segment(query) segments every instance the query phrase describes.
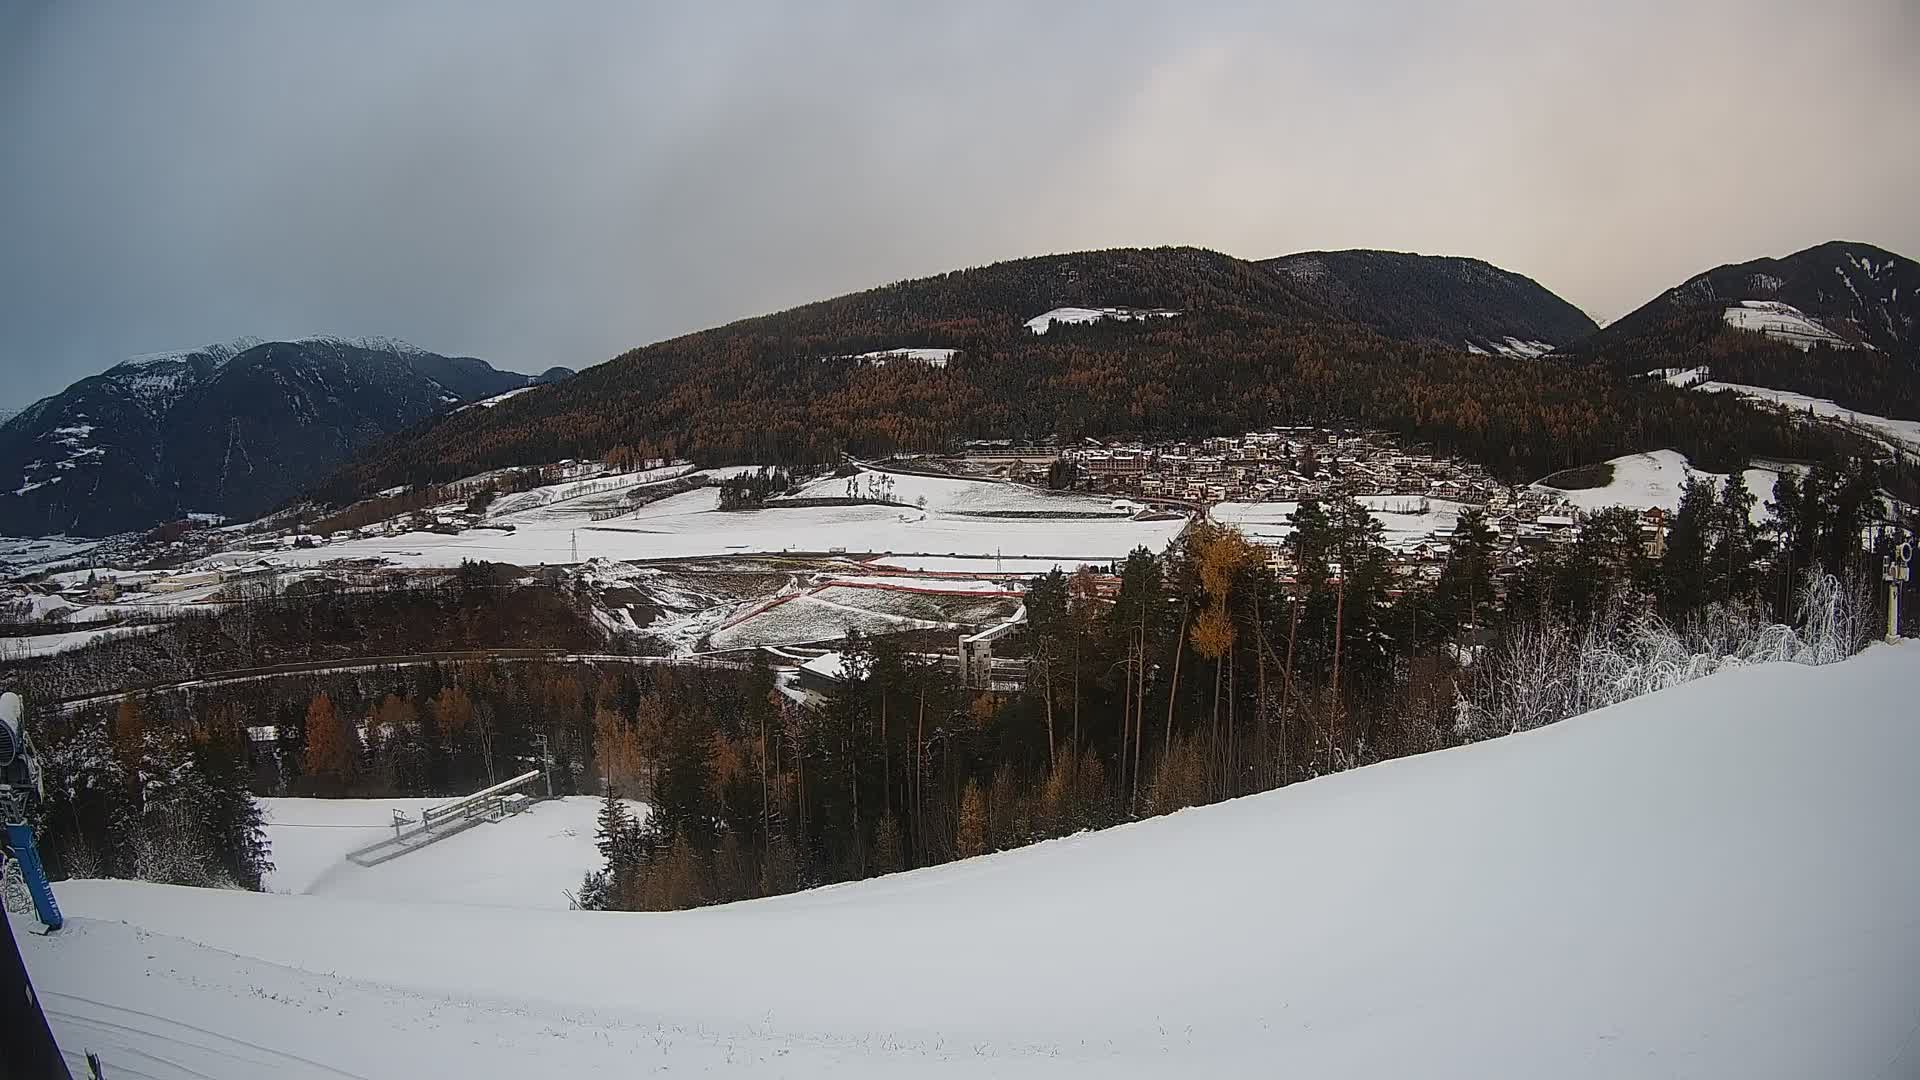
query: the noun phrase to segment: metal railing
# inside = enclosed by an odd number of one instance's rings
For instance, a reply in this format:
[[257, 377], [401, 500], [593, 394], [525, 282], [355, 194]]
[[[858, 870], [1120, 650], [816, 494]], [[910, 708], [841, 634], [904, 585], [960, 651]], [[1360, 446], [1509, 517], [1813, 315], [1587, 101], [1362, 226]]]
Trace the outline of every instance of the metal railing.
[[469, 795], [423, 811], [418, 823], [404, 824], [396, 817], [394, 835], [348, 853], [346, 858], [357, 865], [369, 867], [388, 861], [455, 834], [484, 821], [497, 821], [524, 810], [532, 801], [522, 790], [540, 779], [543, 771], [536, 769]]

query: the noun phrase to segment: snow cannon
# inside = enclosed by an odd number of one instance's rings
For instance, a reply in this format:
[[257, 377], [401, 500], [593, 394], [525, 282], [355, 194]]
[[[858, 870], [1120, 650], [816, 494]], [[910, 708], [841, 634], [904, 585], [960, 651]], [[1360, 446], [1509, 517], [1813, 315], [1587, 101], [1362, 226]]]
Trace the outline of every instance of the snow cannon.
[[0, 768], [10, 764], [20, 755], [24, 742], [24, 705], [18, 694], [10, 691], [0, 695]]
[[4, 888], [10, 908], [17, 893], [25, 892], [41, 922], [51, 930], [57, 930], [64, 924], [37, 849], [29, 816], [44, 798], [43, 776], [26, 729], [24, 702], [16, 692], [0, 693], [0, 815], [5, 827], [5, 842], [8, 857], [4, 871]]
[[4, 810], [6, 822], [22, 819], [45, 797], [42, 772], [26, 731], [24, 702], [16, 692], [0, 693], [0, 784], [4, 784], [4, 791], [0, 791], [0, 810]]

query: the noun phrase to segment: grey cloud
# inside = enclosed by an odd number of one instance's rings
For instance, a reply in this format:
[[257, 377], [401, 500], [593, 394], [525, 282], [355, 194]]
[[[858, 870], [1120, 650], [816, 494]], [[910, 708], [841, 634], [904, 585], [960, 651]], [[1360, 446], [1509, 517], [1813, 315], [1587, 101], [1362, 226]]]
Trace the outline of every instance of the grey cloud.
[[1846, 236], [1920, 255], [1920, 75], [1909, 61], [1920, 27], [1911, 5], [1626, 4], [1056, 5], [526, 5], [447, 3], [16, 5], [0, 18], [0, 405], [18, 405], [134, 352], [233, 338], [322, 331], [393, 336], [527, 370], [591, 364], [649, 340], [902, 277], [1045, 251], [1139, 243], [1199, 243], [1253, 258], [1311, 247], [1377, 246], [1479, 256], [1526, 273], [1604, 317], [1703, 267]]

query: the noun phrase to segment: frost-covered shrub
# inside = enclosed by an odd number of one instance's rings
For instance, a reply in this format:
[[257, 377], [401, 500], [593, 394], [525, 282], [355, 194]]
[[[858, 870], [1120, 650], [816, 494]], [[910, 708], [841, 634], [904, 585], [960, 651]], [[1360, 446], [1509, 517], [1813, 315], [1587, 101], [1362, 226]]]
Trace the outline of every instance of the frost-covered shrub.
[[1548, 618], [1514, 627], [1474, 667], [1469, 688], [1456, 690], [1455, 731], [1464, 738], [1479, 739], [1526, 730], [1698, 679], [1722, 669], [1772, 662], [1824, 664], [1843, 660], [1864, 645], [1869, 635], [1866, 613], [1870, 610], [1859, 591], [1828, 574], [1810, 574], [1800, 591], [1796, 627], [1763, 621], [1752, 609], [1715, 604], [1684, 629], [1672, 627], [1649, 610], [1631, 608], [1620, 595], [1602, 608], [1580, 634]]

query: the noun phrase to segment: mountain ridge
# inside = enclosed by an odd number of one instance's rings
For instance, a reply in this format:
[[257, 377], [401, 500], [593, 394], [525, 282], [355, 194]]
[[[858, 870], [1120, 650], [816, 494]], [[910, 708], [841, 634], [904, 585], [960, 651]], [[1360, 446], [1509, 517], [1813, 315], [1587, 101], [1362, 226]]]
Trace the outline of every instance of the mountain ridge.
[[[1750, 455], [1812, 457], [1829, 443], [1733, 401], [1625, 380], [1597, 366], [1472, 354], [1471, 331], [1431, 331], [1437, 284], [1408, 290], [1395, 311], [1364, 299], [1401, 293], [1376, 286], [1333, 293], [1265, 264], [1193, 247], [1127, 248], [1036, 256], [901, 281], [655, 342], [585, 369], [550, 393], [521, 395], [486, 410], [465, 410], [363, 451], [312, 494], [335, 505], [402, 484], [434, 484], [488, 471], [570, 458], [684, 456], [709, 464], [804, 464], [894, 453], [942, 451], [967, 438], [1186, 437], [1304, 422], [1377, 427], [1519, 478], [1653, 447], [1673, 446], [1706, 468], [1726, 470]], [[1540, 326], [1560, 343], [1591, 327], [1591, 319], [1531, 280], [1474, 260], [1389, 255], [1400, 278], [1468, 269], [1466, 288], [1543, 304], [1547, 322], [1486, 324], [1486, 331]], [[1510, 304], [1502, 299], [1479, 305], [1490, 320]]]
[[1831, 400], [1843, 407], [1898, 419], [1920, 419], [1920, 263], [1872, 244], [1837, 239], [1782, 256], [1723, 264], [1697, 274], [1663, 292], [1568, 351], [1623, 373], [1708, 369], [1703, 377], [1726, 383], [1754, 385]]
[[241, 517], [257, 515], [291, 496], [374, 438], [399, 432], [453, 405], [534, 383], [531, 376], [501, 371], [474, 357], [448, 357], [393, 340], [316, 336], [278, 341], [250, 339], [133, 356], [22, 409], [0, 425], [0, 516], [8, 531], [97, 535], [145, 527], [196, 512]]
[[1586, 313], [1530, 278], [1475, 258], [1431, 255], [1373, 249], [1306, 251], [1257, 261], [1260, 265], [1285, 275], [1343, 315], [1389, 337], [1530, 359], [1581, 340], [1599, 329]]
[[1717, 309], [1722, 312], [1741, 302], [1783, 303], [1818, 322], [1835, 336], [1837, 347], [1865, 345], [1920, 362], [1920, 263], [1872, 244], [1835, 239], [1779, 257], [1767, 256], [1735, 263], [1725, 263], [1694, 275], [1613, 321], [1596, 335], [1594, 345], [1604, 347], [1642, 334], [1675, 313]]

